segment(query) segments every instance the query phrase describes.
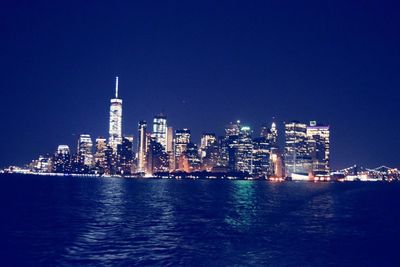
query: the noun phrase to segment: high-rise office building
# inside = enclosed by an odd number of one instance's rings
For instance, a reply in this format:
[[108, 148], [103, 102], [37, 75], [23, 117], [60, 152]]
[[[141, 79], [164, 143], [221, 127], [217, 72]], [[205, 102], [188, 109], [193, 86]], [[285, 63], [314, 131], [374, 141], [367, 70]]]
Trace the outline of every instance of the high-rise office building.
[[278, 132], [277, 127], [275, 122], [272, 122], [271, 126], [270, 135], [269, 137], [268, 135], [268, 139], [269, 141], [271, 146], [273, 147], [277, 147], [278, 143], [277, 144], [278, 136]]
[[202, 158], [206, 157], [206, 152], [208, 147], [216, 143], [216, 137], [214, 133], [204, 133], [201, 138], [200, 150], [201, 158]]
[[201, 162], [202, 164], [203, 170], [207, 170], [210, 171], [214, 169], [217, 165], [218, 164], [219, 156], [218, 144], [216, 136], [214, 133], [204, 133], [201, 138], [200, 151]]
[[253, 170], [253, 145], [251, 135], [251, 131], [250, 127], [245, 126], [241, 126], [237, 142], [237, 146], [235, 158], [236, 158], [235, 163], [235, 169], [236, 171], [245, 172], [252, 174]]
[[128, 175], [132, 173], [133, 161], [133, 136], [124, 136], [122, 140], [122, 143], [117, 146], [118, 164], [118, 173], [121, 174], [128, 174]]
[[271, 146], [268, 139], [265, 137], [261, 137], [253, 139], [253, 174], [254, 174], [259, 177], [267, 177], [270, 173], [270, 162]]
[[78, 147], [77, 152], [78, 150], [78, 160], [80, 167], [82, 167], [86, 169], [90, 169], [93, 165], [94, 159], [92, 150], [93, 146], [93, 144], [91, 138], [89, 134], [81, 134], [78, 141]]
[[237, 122], [230, 122], [225, 129], [225, 135], [228, 136], [238, 136], [240, 132], [241, 127], [240, 124], [240, 120], [235, 121]]
[[311, 158], [307, 140], [307, 125], [303, 123], [297, 121], [293, 121], [289, 123], [285, 123], [285, 152], [284, 156], [286, 175], [292, 178], [292, 174], [297, 174], [308, 175], [311, 171]]
[[229, 147], [228, 138], [225, 136], [220, 136], [217, 140], [217, 149], [218, 147], [217, 155], [218, 153], [216, 165], [222, 172], [222, 170], [227, 171], [229, 168]]
[[104, 173], [104, 169], [106, 168], [106, 155], [107, 143], [106, 138], [101, 137], [97, 137], [95, 143], [95, 148], [94, 163], [96, 171], [100, 173]]
[[326, 125], [318, 124], [314, 121], [311, 121], [309, 126], [307, 128], [307, 135], [312, 162], [312, 169], [315, 174], [322, 173], [329, 173], [330, 169], [330, 127]]
[[197, 145], [191, 142], [189, 143], [188, 143], [186, 148], [185, 155], [187, 158], [189, 166], [189, 172], [195, 171], [199, 171], [201, 167], [201, 159], [199, 153], [199, 151]]
[[155, 116], [153, 120], [153, 135], [152, 135], [155, 139], [156, 142], [160, 143], [163, 147], [164, 151], [166, 151], [167, 147], [167, 117], [160, 113]]
[[260, 137], [266, 138], [271, 146], [271, 147], [275, 147], [277, 146], [277, 142], [278, 134], [276, 124], [275, 122], [272, 122], [271, 127], [270, 127], [266, 124], [263, 125], [261, 129]]
[[59, 145], [55, 154], [53, 158], [53, 166], [52, 171], [56, 173], [70, 173], [71, 171], [71, 156], [70, 149], [68, 145]]
[[174, 152], [174, 136], [173, 127], [167, 127], [167, 145], [166, 150], [168, 155], [169, 163], [169, 169], [170, 171], [174, 171], [176, 167]]
[[138, 127], [138, 138], [137, 145], [138, 143], [137, 156], [137, 171], [140, 173], [145, 173], [146, 171], [146, 164], [147, 144], [147, 125], [146, 121], [143, 120], [139, 122]]
[[180, 158], [185, 156], [185, 152], [186, 154], [188, 144], [191, 142], [191, 133], [189, 129], [183, 129], [179, 130], [176, 130], [175, 135], [175, 147], [174, 151], [175, 155], [175, 162], [179, 165]]
[[150, 139], [146, 158], [147, 162], [147, 167], [146, 174], [150, 174], [151, 175], [158, 172], [166, 172], [169, 170], [168, 155], [165, 151], [165, 149], [160, 143], [155, 140], [155, 136], [148, 139]]
[[116, 153], [117, 145], [122, 143], [122, 99], [119, 98], [118, 93], [118, 77], [116, 77], [115, 96], [115, 98], [111, 99], [109, 125], [109, 144], [115, 153]]

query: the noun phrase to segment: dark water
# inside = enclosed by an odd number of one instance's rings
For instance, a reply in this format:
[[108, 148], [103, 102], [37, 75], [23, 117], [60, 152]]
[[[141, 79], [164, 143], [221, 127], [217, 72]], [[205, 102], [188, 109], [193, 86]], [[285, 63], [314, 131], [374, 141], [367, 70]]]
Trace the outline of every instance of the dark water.
[[0, 177], [1, 239], [0, 266], [78, 266], [82, 265], [101, 266], [153, 265], [172, 266], [248, 266], [252, 265], [275, 266], [400, 266], [400, 184], [370, 183], [322, 184], [304, 183], [274, 183], [250, 181], [162, 180], [50, 177], [4, 176]]

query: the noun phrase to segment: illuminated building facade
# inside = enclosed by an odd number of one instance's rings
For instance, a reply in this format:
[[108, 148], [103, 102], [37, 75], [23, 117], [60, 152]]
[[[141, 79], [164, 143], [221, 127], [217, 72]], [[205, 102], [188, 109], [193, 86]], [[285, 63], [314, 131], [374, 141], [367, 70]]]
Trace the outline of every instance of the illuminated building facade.
[[183, 129], [179, 130], [176, 130], [175, 135], [175, 147], [174, 151], [175, 155], [175, 162], [176, 162], [178, 166], [177, 166], [179, 169], [179, 162], [180, 158], [185, 156], [185, 153], [187, 149], [188, 144], [191, 142], [191, 133], [189, 129]]
[[89, 134], [81, 134], [78, 141], [78, 150], [77, 148], [78, 154], [77, 152], [78, 160], [80, 167], [85, 169], [86, 170], [90, 169], [93, 165], [94, 161], [93, 152], [92, 153], [93, 145], [92, 140]]
[[225, 129], [225, 135], [228, 136], [238, 136], [240, 133], [241, 126], [240, 125], [240, 120], [239, 120], [235, 122], [230, 122]]
[[252, 149], [253, 157], [253, 173], [258, 177], [268, 177], [266, 176], [270, 174], [270, 162], [271, 146], [269, 140], [265, 137], [261, 137], [253, 139], [253, 151]]
[[173, 127], [167, 127], [167, 146], [166, 150], [168, 155], [169, 163], [169, 169], [170, 171], [174, 171], [176, 167], [174, 152], [174, 136]]
[[137, 153], [137, 171], [140, 173], [145, 173], [146, 171], [146, 164], [147, 144], [147, 125], [146, 121], [143, 120], [139, 122], [138, 127], [138, 133], [137, 146], [138, 144]]
[[201, 159], [200, 157], [198, 148], [196, 144], [190, 142], [189, 144], [188, 142], [186, 149], [185, 154], [187, 158], [189, 165], [189, 171], [196, 171], [200, 170], [201, 166]]
[[206, 155], [207, 148], [216, 143], [216, 137], [214, 133], [204, 133], [201, 138], [200, 150], [201, 158], [204, 158]]
[[216, 137], [214, 133], [204, 133], [201, 138], [200, 152], [201, 160], [203, 167], [204, 170], [211, 171], [217, 166], [219, 158], [219, 153], [218, 142]]
[[56, 173], [69, 173], [72, 171], [71, 168], [71, 156], [70, 149], [68, 145], [59, 145], [55, 154], [53, 158], [53, 162], [52, 171]]
[[167, 147], [167, 118], [163, 114], [159, 114], [155, 116], [153, 120], [153, 138], [154, 136], [156, 142], [160, 143], [163, 147], [164, 151], [166, 151]]
[[307, 135], [312, 161], [312, 169], [314, 173], [329, 173], [330, 169], [330, 130], [329, 126], [325, 125], [318, 124], [314, 121], [311, 121], [309, 126], [307, 128]]
[[263, 125], [261, 129], [260, 137], [266, 138], [271, 147], [276, 147], [277, 145], [278, 134], [277, 127], [275, 122], [273, 122], [270, 127], [266, 124]]
[[253, 144], [251, 136], [251, 131], [250, 127], [245, 126], [241, 126], [237, 142], [237, 146], [235, 158], [236, 158], [235, 163], [235, 170], [238, 171], [243, 172], [247, 172], [251, 174], [253, 173]]
[[168, 172], [169, 168], [168, 155], [165, 151], [165, 149], [159, 142], [158, 143], [154, 137], [151, 137], [149, 143], [147, 154], [147, 169], [146, 173], [152, 175], [155, 173], [160, 172]]
[[122, 143], [117, 146], [118, 164], [118, 173], [124, 175], [122, 174], [126, 174], [128, 175], [132, 173], [133, 163], [133, 136], [124, 136], [122, 140]]
[[118, 146], [116, 145], [121, 144], [122, 140], [122, 101], [123, 100], [118, 97], [118, 77], [116, 77], [115, 98], [111, 99], [110, 111], [109, 126], [109, 144], [113, 150], [115, 153]]
[[285, 152], [284, 156], [286, 175], [291, 177], [293, 173], [307, 175], [312, 171], [310, 151], [309, 150], [307, 136], [307, 125], [303, 123], [297, 121], [293, 121], [289, 123], [285, 123]]
[[94, 159], [95, 163], [94, 163], [96, 171], [100, 173], [103, 173], [105, 168], [106, 168], [106, 156], [107, 142], [106, 138], [101, 137], [97, 137], [95, 143], [95, 152]]

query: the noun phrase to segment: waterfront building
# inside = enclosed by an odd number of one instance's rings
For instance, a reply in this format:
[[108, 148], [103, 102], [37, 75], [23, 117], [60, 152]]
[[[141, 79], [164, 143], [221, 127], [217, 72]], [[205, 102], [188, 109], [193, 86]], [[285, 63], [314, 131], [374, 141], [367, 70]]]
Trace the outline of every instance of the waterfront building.
[[50, 173], [52, 170], [52, 158], [49, 156], [38, 156], [40, 157], [36, 160], [33, 160], [31, 164], [29, 164], [30, 170], [37, 173]]
[[78, 162], [79, 165], [82, 170], [90, 170], [90, 168], [92, 168], [94, 159], [92, 150], [93, 146], [92, 140], [89, 134], [81, 134], [78, 140], [78, 146], [77, 150]]
[[271, 178], [280, 179], [284, 178], [284, 169], [282, 156], [278, 149], [276, 148], [272, 148], [270, 155], [270, 176]]
[[148, 149], [147, 142], [147, 125], [146, 121], [143, 120], [138, 123], [138, 137], [137, 146], [138, 144], [137, 153], [137, 172], [141, 173], [145, 173], [146, 171], [146, 161], [147, 147]]
[[118, 173], [123, 175], [124, 174], [130, 175], [132, 173], [133, 161], [133, 136], [124, 136], [122, 140], [122, 143], [117, 146], [118, 164]]
[[95, 141], [95, 151], [94, 158], [95, 164], [94, 162], [96, 172], [100, 173], [104, 173], [104, 169], [106, 168], [106, 156], [107, 142], [106, 138], [101, 137], [97, 137]]
[[270, 162], [271, 146], [269, 140], [265, 137], [261, 137], [253, 139], [253, 174], [258, 177], [266, 177], [271, 174], [270, 169]]
[[253, 165], [253, 144], [251, 136], [251, 131], [250, 127], [244, 126], [243, 125], [240, 129], [239, 136], [237, 140], [237, 146], [235, 158], [236, 158], [235, 163], [235, 171], [246, 172], [247, 172], [251, 174], [253, 173], [252, 167], [253, 169], [252, 163]]
[[217, 154], [217, 159], [216, 166], [219, 169], [223, 170], [228, 171], [229, 167], [229, 142], [228, 138], [224, 136], [220, 136], [217, 140], [217, 145], [218, 149]]
[[71, 156], [70, 149], [68, 145], [59, 145], [55, 154], [54, 154], [52, 166], [52, 171], [56, 173], [70, 173], [71, 171]]
[[327, 125], [317, 124], [317, 121], [311, 121], [307, 129], [307, 135], [310, 152], [312, 160], [312, 169], [315, 174], [325, 174], [329, 173], [330, 169], [330, 127]]
[[111, 99], [110, 111], [109, 126], [109, 143], [115, 154], [116, 152], [118, 143], [119, 144], [121, 144], [122, 140], [122, 99], [119, 98], [118, 93], [118, 77], [116, 77], [115, 92], [115, 98]]
[[147, 167], [146, 174], [153, 175], [154, 173], [161, 172], [166, 172], [169, 170], [168, 155], [165, 151], [165, 148], [152, 137], [151, 139], [150, 137], [149, 145], [147, 153]]
[[167, 129], [167, 146], [166, 150], [168, 155], [169, 165], [169, 171], [174, 171], [176, 167], [174, 152], [174, 136], [173, 127], [168, 126]]
[[[250, 127], [242, 126], [238, 120], [236, 123], [231, 123], [226, 127], [225, 132], [226, 133], [225, 140], [223, 143], [226, 147], [226, 151], [228, 160], [228, 169], [231, 171], [245, 172], [252, 173], [252, 166], [253, 154], [252, 156], [253, 145], [251, 135], [251, 131]], [[223, 147], [221, 151], [225, 152]]]
[[185, 154], [187, 158], [189, 166], [189, 171], [191, 172], [200, 170], [201, 166], [201, 159], [199, 153], [199, 151], [197, 145], [191, 142], [189, 144], [188, 142], [186, 149]]
[[214, 133], [204, 133], [201, 139], [200, 152], [203, 170], [212, 171], [217, 165], [218, 167], [219, 155], [219, 148], [217, 139]]
[[155, 116], [153, 120], [153, 134], [152, 136], [154, 137], [156, 142], [160, 143], [163, 147], [164, 151], [166, 151], [167, 147], [167, 118], [161, 113]]
[[312, 165], [309, 147], [307, 137], [307, 125], [303, 123], [297, 121], [293, 121], [289, 123], [285, 123], [285, 152], [284, 156], [286, 176], [292, 177], [292, 174], [300, 174], [306, 177], [310, 173], [312, 169]]
[[175, 148], [174, 151], [175, 155], [175, 161], [179, 166], [179, 163], [180, 157], [184, 156], [185, 153], [187, 149], [187, 145], [191, 142], [191, 134], [190, 130], [185, 128], [185, 129], [176, 130], [175, 135], [175, 140], [174, 144]]
[[106, 162], [104, 170], [104, 174], [108, 175], [112, 175], [117, 173], [117, 156], [113, 148], [109, 145], [108, 144], [105, 150], [105, 158]]
[[206, 152], [208, 148], [209, 147], [214, 144], [216, 143], [216, 137], [214, 133], [204, 133], [201, 138], [200, 151], [201, 156], [202, 160], [205, 156], [206, 158]]

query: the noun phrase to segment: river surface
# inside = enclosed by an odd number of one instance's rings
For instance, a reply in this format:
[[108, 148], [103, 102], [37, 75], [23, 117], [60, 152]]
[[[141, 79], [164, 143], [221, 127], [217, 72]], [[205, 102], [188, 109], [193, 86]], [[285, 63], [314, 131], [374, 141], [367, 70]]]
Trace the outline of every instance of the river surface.
[[298, 183], [294, 182], [274, 183], [262, 181], [133, 179], [0, 175], [1, 249], [0, 266], [144, 266], [148, 265], [163, 266], [400, 266], [400, 183]]

